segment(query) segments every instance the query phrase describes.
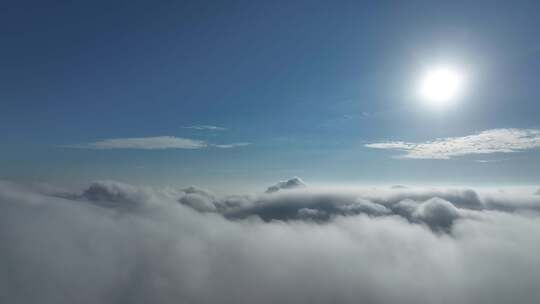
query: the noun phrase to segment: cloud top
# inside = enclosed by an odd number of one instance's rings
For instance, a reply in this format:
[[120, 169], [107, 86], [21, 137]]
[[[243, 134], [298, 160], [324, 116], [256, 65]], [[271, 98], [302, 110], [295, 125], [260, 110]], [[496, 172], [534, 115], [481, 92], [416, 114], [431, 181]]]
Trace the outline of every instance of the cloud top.
[[281, 181], [276, 184], [271, 186], [267, 188], [266, 193], [271, 193], [276, 192], [282, 189], [291, 189], [305, 187], [306, 185], [303, 180], [298, 177], [294, 177], [290, 179], [285, 181]]
[[[225, 303], [367, 303], [401, 303], [405, 304], [442, 303], [537, 303], [540, 293], [537, 287], [540, 276], [540, 214], [533, 211], [540, 206], [540, 198], [531, 191], [523, 194], [454, 189], [379, 189], [331, 190], [307, 188], [253, 196], [218, 197], [207, 190], [195, 187], [180, 189], [139, 187], [110, 181], [94, 183], [81, 193], [60, 197], [27, 187], [0, 181], [0, 270], [0, 303], [54, 304], [73, 303]], [[228, 218], [219, 212], [265, 205], [257, 210], [273, 218], [263, 222], [255, 212], [244, 218]], [[470, 209], [465, 206], [475, 205], [478, 198], [484, 209]], [[291, 218], [279, 217], [279, 210], [288, 212]]]
[[395, 150], [405, 152], [396, 158], [422, 159], [448, 159], [460, 156], [476, 154], [509, 153], [523, 151], [533, 149], [540, 148], [540, 130], [536, 129], [519, 129], [512, 128], [508, 129], [494, 129], [486, 130], [476, 134], [460, 137], [452, 137], [442, 138], [422, 143], [415, 143], [399, 141], [393, 141], [365, 144], [367, 148]]
[[[84, 190], [80, 198], [87, 200], [101, 206], [124, 208], [134, 207], [146, 203], [150, 201], [150, 195], [145, 191], [138, 187], [123, 183], [114, 181], [95, 181], [88, 188]], [[78, 197], [72, 195], [71, 197]]]

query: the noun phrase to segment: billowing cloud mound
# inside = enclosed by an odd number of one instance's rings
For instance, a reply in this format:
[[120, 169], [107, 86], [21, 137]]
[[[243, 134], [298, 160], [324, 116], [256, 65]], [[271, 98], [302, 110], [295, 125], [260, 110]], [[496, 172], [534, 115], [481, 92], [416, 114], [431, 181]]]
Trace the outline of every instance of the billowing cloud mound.
[[198, 211], [203, 212], [209, 212], [217, 210], [216, 203], [216, 199], [213, 194], [206, 190], [192, 186], [182, 190], [186, 194], [179, 199], [180, 203], [188, 206]]
[[298, 177], [294, 177], [286, 181], [281, 181], [279, 182], [275, 185], [269, 187], [266, 191], [266, 193], [271, 193], [276, 192], [282, 189], [292, 189], [297, 188], [304, 187], [307, 185]]
[[266, 221], [279, 220], [286, 221], [312, 219], [318, 221], [328, 221], [338, 216], [351, 216], [363, 214], [373, 217], [388, 216], [399, 216], [413, 223], [425, 224], [435, 230], [447, 230], [460, 215], [458, 208], [462, 210], [496, 210], [513, 211], [517, 209], [530, 210], [537, 208], [529, 203], [513, 204], [505, 200], [495, 199], [487, 196], [483, 201], [473, 189], [424, 189], [392, 188], [388, 191], [382, 190], [374, 193], [370, 191], [339, 191], [330, 189], [321, 191], [317, 189], [299, 188], [294, 191], [280, 193], [272, 192], [268, 195], [253, 198], [242, 205], [224, 206], [219, 200], [215, 200], [214, 205], [220, 207], [212, 209], [230, 219], [241, 219], [256, 216]]
[[376, 202], [382, 202], [393, 205], [404, 199], [411, 199], [417, 201], [425, 201], [434, 197], [438, 197], [450, 201], [454, 205], [461, 208], [472, 209], [476, 210], [488, 208], [492, 208], [494, 206], [488, 206], [489, 202], [482, 202], [475, 190], [467, 189], [430, 189], [419, 191], [415, 189], [406, 188], [401, 191], [396, 190], [387, 195], [382, 198], [376, 196], [371, 198]]
[[191, 186], [182, 190], [180, 199], [177, 201], [182, 204], [190, 207], [200, 212], [225, 212], [243, 207], [247, 207], [253, 203], [248, 196], [229, 196], [222, 198], [218, 198], [210, 191], [193, 186]]
[[451, 203], [443, 199], [435, 197], [418, 205], [415, 209], [413, 213], [413, 217], [421, 221], [426, 223], [432, 227], [438, 227], [447, 228], [451, 227], [453, 221], [459, 218], [460, 216], [458, 209]]
[[81, 198], [85, 199], [99, 205], [114, 207], [130, 207], [150, 201], [149, 193], [139, 188], [123, 183], [112, 181], [98, 181], [93, 183], [82, 193]]
[[[537, 287], [540, 277], [540, 197], [531, 189], [526, 192], [446, 189], [315, 189], [305, 188], [255, 196], [236, 196], [220, 198], [200, 188], [172, 189], [143, 188], [112, 182], [94, 183], [81, 194], [58, 196], [33, 188], [0, 181], [0, 303], [106, 303], [441, 303], [537, 303], [540, 293]], [[246, 217], [229, 217], [235, 212]]]
[[338, 216], [365, 214], [372, 216], [378, 216], [387, 215], [391, 213], [389, 209], [381, 204], [358, 198], [353, 195], [330, 192], [318, 193], [313, 193], [309, 191], [299, 191], [292, 193], [285, 193], [281, 195], [269, 196], [263, 196], [255, 199], [252, 203], [241, 208], [226, 209], [224, 212], [225, 216], [232, 219], [256, 216], [266, 221], [277, 220], [294, 220], [310, 218], [321, 220], [329, 220], [333, 217]]

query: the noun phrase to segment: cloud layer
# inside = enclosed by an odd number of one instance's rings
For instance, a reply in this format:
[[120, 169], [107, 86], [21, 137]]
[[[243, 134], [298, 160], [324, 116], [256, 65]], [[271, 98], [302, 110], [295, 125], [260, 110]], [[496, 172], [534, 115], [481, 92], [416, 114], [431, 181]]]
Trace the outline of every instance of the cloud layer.
[[414, 143], [399, 141], [394, 141], [366, 144], [368, 148], [397, 150], [406, 153], [397, 157], [400, 158], [425, 159], [449, 159], [453, 157], [474, 154], [507, 153], [517, 152], [532, 149], [540, 148], [540, 130], [536, 129], [491, 129], [472, 135], [461, 137], [451, 137], [438, 139], [422, 143]]
[[540, 276], [540, 237], [539, 196], [531, 193], [487, 191], [467, 189], [371, 189], [329, 189], [307, 187], [259, 195], [220, 197], [198, 187], [157, 189], [106, 181], [94, 183], [80, 193], [59, 192], [52, 187], [28, 187], [0, 181], [0, 303], [332, 303], [537, 303], [540, 293], [537, 287]]

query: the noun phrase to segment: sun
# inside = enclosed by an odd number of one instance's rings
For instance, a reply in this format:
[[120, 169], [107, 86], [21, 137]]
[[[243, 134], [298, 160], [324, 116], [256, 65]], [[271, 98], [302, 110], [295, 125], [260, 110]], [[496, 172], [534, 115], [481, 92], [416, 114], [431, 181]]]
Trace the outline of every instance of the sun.
[[439, 106], [446, 105], [455, 101], [461, 96], [464, 84], [464, 74], [455, 67], [445, 66], [439, 66], [427, 70], [421, 78], [419, 88], [419, 94], [421, 98], [430, 104]]

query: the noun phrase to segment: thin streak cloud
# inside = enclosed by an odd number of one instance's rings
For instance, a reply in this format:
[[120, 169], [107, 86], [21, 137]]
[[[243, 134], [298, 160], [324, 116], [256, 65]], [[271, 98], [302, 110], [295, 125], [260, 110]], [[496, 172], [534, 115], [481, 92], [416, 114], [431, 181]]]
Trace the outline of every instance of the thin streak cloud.
[[183, 128], [190, 129], [198, 130], [217, 131], [223, 131], [227, 130], [226, 128], [212, 125], [195, 125], [191, 126], [187, 126]]
[[172, 136], [157, 136], [155, 137], [143, 137], [107, 139], [94, 142], [63, 146], [67, 148], [101, 150], [123, 149], [146, 150], [179, 149], [202, 149], [212, 147], [226, 149], [247, 146], [252, 143], [243, 142], [224, 144], [212, 144], [205, 141]]
[[422, 143], [416, 143], [400, 141], [391, 141], [366, 144], [365, 146], [369, 148], [395, 150], [405, 152], [395, 158], [424, 159], [448, 159], [460, 156], [478, 154], [505, 153], [511, 153], [540, 148], [540, 129], [520, 129], [510, 128], [508, 129], [494, 129], [486, 130], [476, 134], [460, 137], [452, 137], [442, 138]]
[[91, 149], [99, 150], [122, 149], [156, 150], [159, 149], [200, 149], [205, 148], [209, 145], [204, 141], [171, 136], [159, 136], [155, 137], [146, 137], [124, 138], [107, 139], [95, 142], [72, 145], [66, 146], [70, 148]]
[[212, 145], [217, 148], [227, 149], [231, 148], [242, 147], [247, 146], [252, 144], [248, 142], [237, 142], [239, 143], [223, 144], [218, 144]]

